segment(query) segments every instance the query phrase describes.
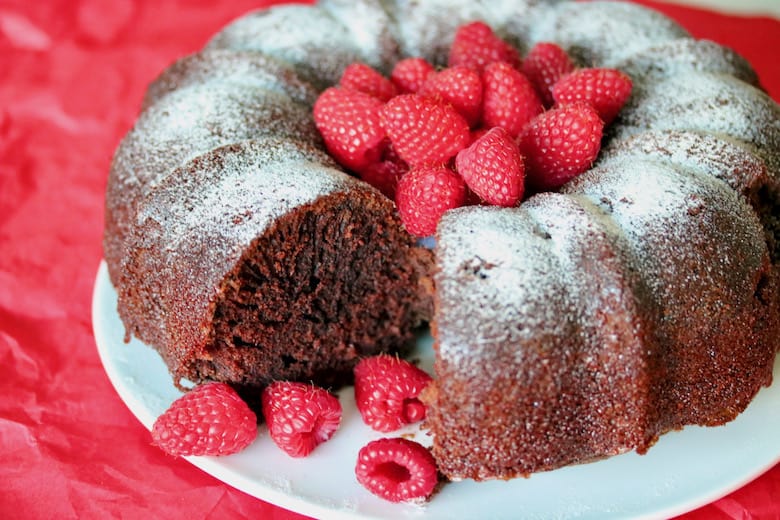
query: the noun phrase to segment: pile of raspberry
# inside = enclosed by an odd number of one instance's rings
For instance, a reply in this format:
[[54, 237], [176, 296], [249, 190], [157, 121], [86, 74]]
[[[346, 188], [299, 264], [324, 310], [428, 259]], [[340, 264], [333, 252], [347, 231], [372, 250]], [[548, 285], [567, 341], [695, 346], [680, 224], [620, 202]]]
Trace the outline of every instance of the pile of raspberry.
[[418, 236], [432, 235], [443, 212], [468, 204], [485, 204], [509, 207], [519, 204], [526, 193], [555, 190], [590, 167], [599, 153], [604, 127], [612, 122], [630, 95], [633, 82], [619, 70], [603, 68], [578, 68], [564, 50], [552, 43], [537, 43], [525, 57], [480, 21], [461, 26], [455, 34], [446, 69], [437, 70], [423, 58], [408, 58], [396, 63], [389, 79], [365, 64], [355, 62], [346, 68], [338, 85], [324, 90], [314, 105], [314, 119], [328, 150], [337, 162], [394, 200], [407, 231]]
[[[154, 423], [151, 433], [154, 443], [169, 454], [176, 456], [202, 455], [219, 456], [240, 452], [249, 446], [258, 435], [257, 417], [234, 389], [225, 383], [212, 382], [199, 385], [174, 402]], [[291, 457], [306, 457], [319, 445], [331, 439], [341, 425], [342, 409], [338, 398], [326, 389], [310, 384], [278, 380], [264, 389], [261, 396], [261, 405], [269, 436], [277, 446]], [[426, 407], [418, 397], [432, 380], [428, 374], [407, 361], [387, 354], [362, 359], [354, 369], [356, 406], [364, 423], [375, 431], [389, 433], [425, 419]], [[391, 502], [417, 502], [426, 500], [433, 492], [440, 480], [434, 459], [429, 450], [417, 442], [399, 436], [381, 438], [371, 441], [359, 451], [355, 467], [356, 479], [369, 491]]]

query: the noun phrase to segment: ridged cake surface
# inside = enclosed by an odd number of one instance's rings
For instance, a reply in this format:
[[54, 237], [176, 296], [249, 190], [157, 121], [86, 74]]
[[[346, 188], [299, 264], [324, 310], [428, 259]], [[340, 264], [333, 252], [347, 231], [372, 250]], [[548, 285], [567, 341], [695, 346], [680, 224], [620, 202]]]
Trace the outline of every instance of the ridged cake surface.
[[634, 80], [644, 82], [650, 79], [660, 79], [680, 74], [687, 74], [693, 71], [729, 75], [755, 86], [760, 85], [756, 73], [745, 59], [732, 50], [711, 41], [688, 38], [680, 38], [665, 41], [629, 55], [625, 58], [616, 62], [613, 66], [624, 72]]
[[351, 36], [347, 28], [320, 6], [283, 5], [272, 9], [258, 10], [234, 21], [217, 34], [208, 44], [208, 48], [258, 51], [283, 60], [293, 65], [302, 77], [315, 83], [320, 87], [337, 83], [343, 69], [352, 62], [363, 60], [376, 65], [381, 59], [377, 54], [371, 55], [371, 51], [365, 52]]
[[288, 63], [259, 52], [227, 49], [207, 49], [178, 60], [166, 69], [147, 89], [143, 102], [143, 108], [150, 106], [169, 93], [193, 85], [217, 82], [223, 82], [261, 88], [289, 96], [292, 100], [312, 106], [319, 92], [314, 86], [300, 78], [297, 71]]

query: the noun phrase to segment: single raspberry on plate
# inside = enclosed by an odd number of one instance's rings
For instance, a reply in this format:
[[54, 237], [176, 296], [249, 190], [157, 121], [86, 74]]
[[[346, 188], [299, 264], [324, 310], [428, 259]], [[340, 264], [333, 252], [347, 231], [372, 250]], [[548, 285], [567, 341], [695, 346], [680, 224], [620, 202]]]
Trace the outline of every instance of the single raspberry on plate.
[[265, 388], [261, 397], [262, 409], [272, 440], [291, 457], [305, 457], [320, 444], [330, 439], [340, 425], [342, 413], [341, 405], [337, 398], [326, 390], [309, 384], [286, 381], [277, 381]]
[[521, 200], [524, 190], [524, 163], [517, 144], [507, 132], [501, 127], [495, 127], [479, 138], [470, 146], [457, 154], [456, 159], [456, 169], [465, 181], [467, 186], [484, 201], [490, 204], [508, 207], [514, 206]]
[[483, 22], [477, 21], [461, 25], [456, 32], [450, 50], [448, 60], [448, 66], [465, 66], [480, 71], [488, 64], [496, 62], [504, 62], [515, 68], [521, 68], [521, 59], [518, 50], [496, 35], [490, 27]]
[[482, 76], [484, 89], [483, 94], [483, 126], [490, 128], [498, 126], [502, 127], [513, 137], [517, 137], [528, 122], [533, 118], [544, 111], [543, 104], [531, 82], [520, 72], [505, 63], [494, 63], [485, 67]]
[[354, 368], [356, 405], [365, 423], [375, 430], [382, 432], [394, 431], [404, 426], [424, 419], [426, 410], [425, 405], [418, 399], [419, 393], [431, 382], [431, 377], [425, 372], [405, 360], [390, 355], [380, 355], [362, 359]]
[[533, 46], [524, 59], [521, 70], [526, 77], [530, 80], [546, 107], [551, 107], [554, 103], [552, 88], [561, 77], [575, 70], [575, 65], [565, 50], [553, 43], [541, 42]]
[[418, 93], [425, 97], [438, 98], [449, 104], [466, 119], [470, 127], [474, 127], [480, 122], [482, 103], [482, 81], [479, 74], [471, 68], [462, 66], [454, 66], [442, 70], [436, 73], [430, 74]]
[[469, 143], [469, 126], [465, 119], [452, 107], [437, 101], [414, 94], [407, 94], [394, 97], [379, 110], [381, 123], [400, 158], [412, 167], [421, 165], [446, 162]]
[[432, 493], [438, 482], [438, 474], [435, 461], [428, 449], [416, 442], [402, 438], [382, 438], [370, 442], [359, 451], [355, 471], [358, 482], [373, 494], [392, 502], [424, 502]]
[[466, 186], [462, 178], [450, 169], [442, 165], [417, 167], [402, 176], [398, 183], [395, 200], [398, 211], [405, 228], [413, 235], [420, 237], [434, 235], [439, 219], [447, 210], [462, 206], [465, 200], [466, 192]]
[[587, 170], [595, 160], [600, 149], [604, 123], [592, 107], [584, 103], [580, 103], [554, 108], [540, 115], [530, 122], [519, 139], [520, 150], [526, 160], [527, 175], [526, 179], [528, 184], [537, 190], [555, 190], [571, 179]]
[[171, 405], [154, 423], [151, 434], [155, 445], [172, 455], [178, 456], [199, 455], [226, 455], [238, 452], [244, 449], [257, 437], [257, 418], [248, 406], [228, 384], [213, 382], [197, 386], [176, 400]]
[[358, 173], [360, 178], [377, 189], [389, 198], [394, 200], [398, 182], [403, 175], [409, 171], [409, 167], [397, 154], [389, 141], [384, 149], [381, 160], [366, 167]]
[[379, 161], [382, 150], [382, 143], [385, 138], [385, 132], [380, 123], [379, 111], [383, 104], [380, 100], [367, 94], [353, 90], [337, 87], [331, 87], [322, 92], [315, 103], [313, 113], [316, 126], [322, 136], [328, 151], [333, 158], [343, 166], [354, 171], [359, 171], [368, 165]]
[[419, 91], [429, 74], [436, 70], [429, 62], [422, 58], [416, 57], [414, 58], [408, 58], [398, 61], [392, 70], [390, 79], [395, 85], [400, 93], [415, 93]]
[[339, 85], [343, 88], [355, 90], [372, 96], [384, 102], [398, 94], [397, 87], [387, 78], [383, 76], [380, 72], [365, 64], [355, 62], [346, 67], [340, 79]]
[[627, 75], [617, 69], [599, 68], [583, 68], [575, 71], [561, 78], [553, 87], [553, 97], [558, 105], [580, 102], [585, 102], [594, 107], [605, 124], [609, 125], [613, 121], [628, 99], [632, 90], [632, 81]]

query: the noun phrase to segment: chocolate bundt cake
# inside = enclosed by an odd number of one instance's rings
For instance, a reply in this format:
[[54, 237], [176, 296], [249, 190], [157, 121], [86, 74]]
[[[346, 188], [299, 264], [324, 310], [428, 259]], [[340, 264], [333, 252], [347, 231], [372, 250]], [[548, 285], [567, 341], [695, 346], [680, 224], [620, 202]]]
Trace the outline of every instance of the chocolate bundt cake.
[[[644, 453], [663, 433], [689, 424], [720, 425], [736, 417], [771, 379], [780, 334], [780, 108], [760, 88], [755, 72], [739, 55], [712, 42], [694, 39], [672, 20], [638, 5], [620, 2], [496, 1], [324, 0], [314, 6], [288, 5], [252, 12], [223, 28], [202, 51], [174, 63], [149, 87], [140, 116], [115, 153], [106, 194], [105, 256], [126, 331], [159, 351], [177, 381], [220, 380], [254, 392], [276, 379], [292, 379], [334, 386], [348, 383], [356, 360], [380, 352], [405, 352], [418, 325], [429, 320], [435, 343], [435, 378], [424, 394], [437, 466], [450, 480], [509, 478], [634, 450]], [[602, 151], [593, 168], [554, 193], [537, 193], [515, 208], [472, 206], [448, 212], [440, 222], [433, 251], [418, 245], [403, 229], [392, 202], [373, 188], [340, 170], [327, 153], [312, 120], [312, 106], [320, 90], [337, 82], [346, 65], [359, 60], [387, 73], [401, 57], [420, 56], [442, 66], [457, 26], [482, 19], [523, 52], [540, 41], [555, 41], [582, 66], [618, 67], [630, 75], [635, 86], [631, 99], [604, 136]]]

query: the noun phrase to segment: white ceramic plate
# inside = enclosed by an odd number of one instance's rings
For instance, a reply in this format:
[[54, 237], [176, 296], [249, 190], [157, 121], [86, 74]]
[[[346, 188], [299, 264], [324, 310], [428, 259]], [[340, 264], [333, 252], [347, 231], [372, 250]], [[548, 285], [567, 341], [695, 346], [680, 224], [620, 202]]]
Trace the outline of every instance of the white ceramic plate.
[[[354, 480], [354, 465], [358, 450], [370, 440], [384, 436], [364, 426], [355, 408], [351, 386], [339, 394], [344, 412], [342, 426], [333, 438], [304, 459], [291, 459], [274, 445], [262, 427], [256, 441], [244, 452], [226, 457], [188, 457], [189, 461], [217, 478], [256, 497], [294, 511], [319, 518], [432, 519], [477, 518], [582, 518], [669, 517], [706, 504], [741, 486], [780, 461], [780, 383], [762, 390], [747, 410], [733, 422], [718, 428], [691, 427], [663, 436], [645, 457], [631, 453], [596, 462], [534, 475], [528, 479], [477, 483], [469, 481], [445, 484], [426, 506], [391, 504], [370, 494]], [[99, 353], [106, 371], [121, 398], [147, 429], [180, 393], [174, 385], [158, 353], [135, 340], [128, 344], [123, 343], [124, 329], [116, 312], [116, 296], [103, 263], [98, 271], [93, 298], [93, 326]], [[420, 338], [417, 355], [424, 369], [430, 370], [432, 362], [430, 336]], [[428, 445], [428, 438], [416, 425], [402, 432]], [[780, 357], [773, 373], [780, 379]]]

